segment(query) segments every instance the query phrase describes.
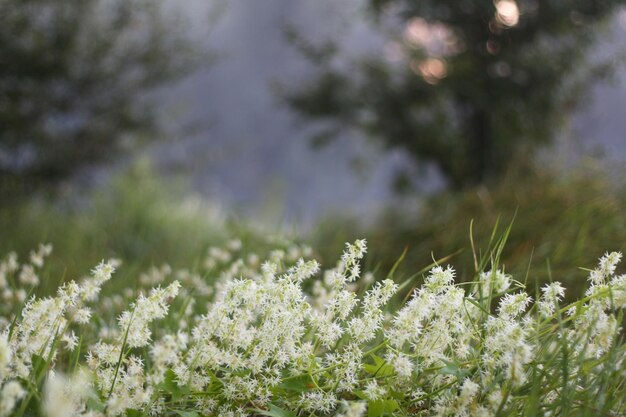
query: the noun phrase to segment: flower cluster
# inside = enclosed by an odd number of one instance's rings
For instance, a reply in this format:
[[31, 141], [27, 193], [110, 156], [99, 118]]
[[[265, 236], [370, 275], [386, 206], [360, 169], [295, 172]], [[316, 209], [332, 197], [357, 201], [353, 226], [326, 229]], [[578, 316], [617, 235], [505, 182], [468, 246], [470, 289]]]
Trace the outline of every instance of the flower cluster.
[[[582, 300], [562, 306], [565, 290], [558, 281], [544, 285], [532, 297], [494, 262], [492, 270], [477, 273], [474, 282], [455, 284], [455, 270], [449, 266], [435, 266], [418, 282], [396, 282], [389, 278], [376, 280], [371, 273], [361, 273], [361, 263], [368, 250], [364, 240], [348, 244], [336, 267], [323, 271], [307, 246], [287, 245], [264, 256], [245, 252], [243, 243], [238, 239], [210, 249], [198, 270], [176, 271], [164, 264], [139, 275], [131, 286], [117, 285], [117, 291], [109, 294], [101, 288], [113, 276], [119, 261], [101, 262], [84, 281], [65, 281], [54, 296], [28, 298], [17, 294], [35, 286], [51, 247], [43, 245], [31, 253], [28, 264], [20, 265], [14, 253], [0, 262], [0, 288], [10, 301], [0, 314], [0, 416], [204, 416], [434, 416], [583, 415], [591, 410], [607, 415], [626, 414], [625, 346], [619, 337], [626, 300], [626, 275], [615, 274], [621, 253], [606, 254], [589, 276], [590, 287]], [[411, 284], [416, 286], [407, 294], [400, 291]]]

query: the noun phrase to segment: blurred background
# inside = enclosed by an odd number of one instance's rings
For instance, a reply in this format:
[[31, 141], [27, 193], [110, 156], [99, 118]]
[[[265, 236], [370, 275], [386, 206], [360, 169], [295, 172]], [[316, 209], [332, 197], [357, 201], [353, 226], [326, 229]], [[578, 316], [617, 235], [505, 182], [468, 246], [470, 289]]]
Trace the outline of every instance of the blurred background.
[[476, 254], [487, 253], [491, 242], [513, 221], [503, 259], [507, 270], [541, 283], [553, 275], [575, 287], [585, 283], [585, 272], [575, 267], [592, 267], [605, 250], [625, 250], [626, 170], [626, 1], [608, 0], [378, 0], [318, 1], [82, 0], [1, 0], [0, 9], [0, 249], [26, 254], [40, 242], [52, 242], [57, 255], [49, 275], [59, 279], [81, 274], [105, 256], [125, 259], [128, 273], [167, 262], [175, 266], [192, 265], [210, 248], [235, 236], [253, 247], [270, 234], [310, 242], [326, 265], [332, 263], [345, 241], [366, 236], [372, 249], [367, 261], [381, 272], [389, 269], [406, 248], [402, 269], [415, 272], [435, 260], [450, 256], [462, 278], [471, 278], [474, 266], [471, 236]]

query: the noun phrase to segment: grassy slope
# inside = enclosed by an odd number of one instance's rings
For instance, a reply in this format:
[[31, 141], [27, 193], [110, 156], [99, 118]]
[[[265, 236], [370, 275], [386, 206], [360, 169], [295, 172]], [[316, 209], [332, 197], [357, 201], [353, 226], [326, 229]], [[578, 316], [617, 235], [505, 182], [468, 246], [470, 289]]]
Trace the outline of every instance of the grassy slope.
[[474, 272], [470, 236], [471, 223], [476, 252], [485, 252], [494, 228], [498, 223], [500, 232], [512, 221], [513, 225], [501, 261], [514, 276], [524, 278], [529, 267], [531, 287], [534, 279], [543, 282], [550, 280], [550, 272], [564, 280], [570, 289], [585, 288], [586, 271], [572, 271], [572, 266], [590, 266], [607, 250], [624, 251], [626, 246], [626, 186], [610, 180], [605, 175], [577, 172], [567, 176], [544, 173], [535, 173], [526, 177], [507, 178], [496, 186], [476, 188], [459, 193], [442, 193], [424, 202], [417, 216], [407, 217], [391, 210], [373, 227], [365, 229], [347, 221], [330, 220], [320, 227], [315, 246], [322, 248], [323, 254], [336, 252], [338, 245], [327, 242], [341, 242], [353, 235], [365, 236], [374, 250], [369, 257], [369, 263], [379, 264], [383, 270], [389, 269], [404, 249], [409, 249], [400, 270], [414, 271], [437, 259], [452, 255], [452, 263], [458, 267], [461, 279], [471, 279]]
[[[541, 173], [506, 179], [495, 187], [474, 189], [459, 193], [442, 193], [425, 201], [416, 216], [404, 216], [391, 210], [372, 227], [364, 228], [347, 219], [331, 219], [322, 224], [312, 236], [306, 237], [326, 266], [330, 266], [344, 242], [365, 236], [373, 249], [366, 260], [370, 268], [377, 266], [384, 272], [388, 271], [406, 247], [407, 254], [398, 272], [413, 272], [438, 259], [454, 254], [451, 263], [457, 265], [460, 279], [470, 279], [474, 272], [469, 230], [471, 221], [477, 254], [486, 250], [494, 227], [499, 222], [500, 231], [514, 219], [512, 230], [502, 256], [502, 262], [516, 277], [523, 279], [530, 265], [530, 280], [549, 281], [548, 262], [552, 273], [564, 280], [569, 288], [584, 288], [586, 271], [572, 271], [572, 266], [591, 266], [605, 250], [626, 250], [626, 187], [601, 175], [590, 176], [580, 172], [568, 176]], [[241, 221], [230, 221], [221, 213], [204, 203], [185, 199], [183, 187], [160, 182], [148, 171], [139, 171], [118, 179], [84, 200], [80, 208], [72, 207], [61, 200], [54, 203], [42, 201], [0, 209], [0, 254], [15, 249], [23, 257], [41, 241], [54, 244], [56, 256], [49, 269], [52, 288], [63, 276], [74, 278], [88, 270], [103, 258], [118, 257], [126, 262], [120, 273], [135, 274], [150, 267], [168, 263], [174, 267], [191, 267], [204, 257], [207, 248], [238, 236], [249, 249], [262, 253], [268, 240]]]
[[47, 274], [51, 281], [47, 287], [54, 288], [62, 276], [73, 280], [88, 271], [104, 258], [116, 257], [125, 260], [120, 273], [133, 274], [150, 266], [169, 263], [176, 267], [190, 267], [203, 256], [208, 246], [219, 243], [225, 239], [227, 224], [214, 209], [203, 203], [183, 202], [182, 193], [177, 193], [174, 187], [162, 184], [145, 173], [139, 174], [135, 173], [126, 177], [121, 177], [84, 199], [69, 204], [62, 199], [52, 202], [44, 200], [3, 207], [0, 211], [0, 228], [3, 232], [0, 247], [1, 254], [13, 249], [23, 258], [41, 242], [53, 243], [55, 255], [47, 269]]

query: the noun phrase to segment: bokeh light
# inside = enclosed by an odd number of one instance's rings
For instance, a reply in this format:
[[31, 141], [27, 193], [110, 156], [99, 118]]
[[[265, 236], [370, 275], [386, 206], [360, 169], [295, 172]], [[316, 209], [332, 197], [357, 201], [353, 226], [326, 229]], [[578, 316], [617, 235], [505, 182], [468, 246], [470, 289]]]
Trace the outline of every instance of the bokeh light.
[[422, 77], [427, 83], [432, 84], [437, 84], [439, 81], [447, 76], [447, 67], [445, 63], [442, 59], [434, 58], [429, 58], [423, 61], [417, 61], [415, 60], [411, 62], [411, 68], [414, 72]]
[[519, 21], [520, 13], [517, 3], [513, 0], [500, 0], [495, 3], [496, 11], [496, 20], [500, 23], [508, 27], [512, 27], [517, 25]]

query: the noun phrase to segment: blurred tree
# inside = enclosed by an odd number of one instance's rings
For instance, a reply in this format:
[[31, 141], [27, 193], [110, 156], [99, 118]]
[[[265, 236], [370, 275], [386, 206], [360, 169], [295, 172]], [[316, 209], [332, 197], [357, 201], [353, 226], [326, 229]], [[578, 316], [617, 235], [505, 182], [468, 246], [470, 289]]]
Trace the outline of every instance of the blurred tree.
[[321, 68], [313, 82], [282, 92], [288, 104], [304, 116], [325, 121], [316, 139], [324, 142], [346, 127], [354, 128], [382, 141], [387, 147], [405, 149], [416, 161], [428, 161], [437, 165], [454, 188], [485, 182], [502, 174], [510, 163], [532, 154], [538, 145], [549, 143], [563, 118], [576, 103], [591, 79], [609, 73], [613, 63], [592, 50], [600, 33], [598, 24], [606, 21], [622, 0], [366, 0], [370, 12], [385, 41], [384, 54], [342, 60], [337, 43], [313, 44], [292, 30], [288, 33], [304, 53]]
[[85, 165], [108, 159], [140, 140], [153, 138], [158, 131], [153, 104], [149, 96], [156, 88], [180, 76], [189, 69], [193, 57], [191, 45], [182, 33], [177, 17], [165, 11], [162, 2], [151, 0], [0, 0], [0, 179], [3, 185], [18, 183], [19, 190], [37, 184], [55, 183], [70, 176]]

